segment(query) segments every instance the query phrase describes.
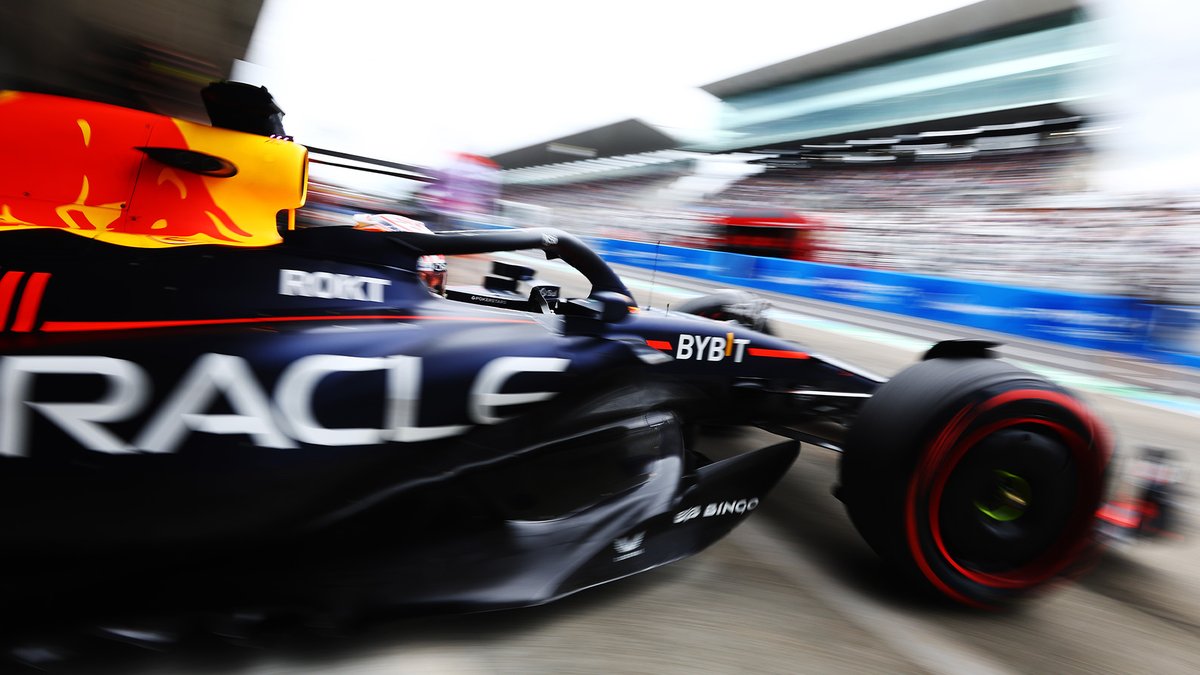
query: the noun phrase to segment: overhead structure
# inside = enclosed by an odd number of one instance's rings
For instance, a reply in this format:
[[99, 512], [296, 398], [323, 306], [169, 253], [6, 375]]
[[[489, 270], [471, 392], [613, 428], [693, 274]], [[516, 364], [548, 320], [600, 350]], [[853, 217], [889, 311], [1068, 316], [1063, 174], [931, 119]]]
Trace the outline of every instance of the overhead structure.
[[711, 152], [742, 150], [806, 150], [815, 144], [852, 142], [858, 152], [845, 155], [873, 162], [867, 152], [906, 142], [920, 144], [936, 140], [956, 146], [985, 135], [1000, 135], [1005, 125], [1028, 124], [1046, 129], [1065, 120], [1078, 120], [1077, 103], [1098, 95], [1101, 78], [1092, 76], [1110, 52], [1084, 14], [1079, 0], [988, 0], [707, 85], [702, 88], [725, 103], [720, 128], [714, 138], [691, 148]]
[[628, 119], [622, 121], [495, 155], [489, 158], [504, 170], [504, 182], [508, 184], [568, 182], [593, 178], [599, 176], [627, 175], [694, 158], [698, 154], [676, 150], [680, 144], [678, 140], [654, 126], [637, 119]]
[[538, 144], [493, 157], [505, 170], [505, 183], [540, 183], [586, 180], [607, 175], [605, 159], [625, 161], [647, 156], [650, 150], [711, 154], [751, 152], [762, 156], [754, 162], [777, 166], [862, 165], [967, 159], [978, 154], [1070, 142], [1087, 133], [1082, 104], [1102, 94], [1103, 78], [1096, 75], [1111, 51], [1083, 9], [1083, 0], [987, 0], [706, 85], [702, 89], [722, 100], [724, 110], [719, 127], [707, 141], [684, 144], [634, 119]]
[[100, 101], [192, 120], [206, 119], [197, 91], [210, 82], [230, 77], [234, 60], [244, 58], [264, 0], [103, 0], [39, 0], [35, 2], [0, 3], [0, 87], [57, 94]]
[[656, 151], [528, 167], [506, 171], [502, 174], [505, 184], [552, 184], [651, 173], [669, 166], [676, 167], [685, 162], [691, 162], [706, 155], [702, 153], [674, 150]]

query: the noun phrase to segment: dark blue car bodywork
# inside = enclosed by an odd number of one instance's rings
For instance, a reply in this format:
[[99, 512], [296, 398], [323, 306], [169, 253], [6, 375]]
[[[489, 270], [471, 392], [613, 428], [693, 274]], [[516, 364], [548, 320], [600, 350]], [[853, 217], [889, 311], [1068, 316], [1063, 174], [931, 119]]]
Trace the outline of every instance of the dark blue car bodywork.
[[[65, 589], [75, 600], [182, 595], [190, 602], [349, 602], [375, 607], [484, 608], [533, 604], [682, 558], [707, 546], [752, 512], [799, 452], [794, 439], [713, 464], [687, 447], [696, 424], [783, 424], [830, 413], [830, 401], [852, 410], [879, 381], [809, 354], [796, 345], [738, 325], [677, 313], [637, 311], [628, 290], [600, 259], [568, 234], [548, 230], [442, 234], [374, 233], [334, 228], [291, 232], [280, 246], [247, 250], [210, 245], [154, 251], [119, 247], [48, 230], [7, 233], [0, 267], [43, 280], [34, 324], [0, 333], [0, 464], [0, 498], [14, 515], [3, 527], [7, 596], [34, 606]], [[418, 255], [538, 248], [575, 264], [593, 284], [592, 295], [528, 313], [459, 302], [430, 294], [413, 273]], [[820, 409], [802, 394], [820, 391]]]

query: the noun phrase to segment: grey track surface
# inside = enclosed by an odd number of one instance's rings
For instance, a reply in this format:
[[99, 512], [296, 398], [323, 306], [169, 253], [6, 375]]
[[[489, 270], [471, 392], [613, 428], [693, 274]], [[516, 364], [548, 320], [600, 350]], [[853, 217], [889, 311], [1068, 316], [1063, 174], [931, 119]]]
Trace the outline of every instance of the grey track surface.
[[[1198, 418], [1100, 393], [1088, 398], [1108, 418], [1126, 448], [1152, 442], [1180, 450], [1187, 464], [1189, 484], [1183, 503], [1189, 523], [1181, 540], [1110, 549], [1087, 576], [1010, 611], [988, 613], [959, 609], [912, 593], [897, 584], [858, 537], [828, 488], [836, 481], [836, 455], [807, 445], [791, 472], [751, 519], [722, 541], [696, 557], [542, 607], [499, 613], [378, 624], [356, 637], [309, 642], [285, 641], [267, 648], [163, 654], [140, 663], [139, 672], [348, 673], [1200, 673], [1200, 571], [1194, 490]], [[1003, 353], [1176, 391], [1194, 391], [1194, 374], [1143, 364], [1119, 364], [1108, 356], [1010, 340]], [[841, 332], [783, 326], [783, 332], [814, 350], [890, 375], [914, 360], [919, 350]], [[895, 331], [920, 342], [961, 335], [954, 329], [787, 300], [787, 309]], [[778, 440], [764, 431], [748, 430], [702, 439], [703, 451], [718, 455], [746, 450]], [[451, 261], [458, 277], [479, 272], [476, 261]], [[694, 283], [657, 275], [658, 282], [686, 289]], [[666, 291], [655, 291], [656, 306], [671, 300]], [[548, 278], [557, 275], [553, 265], [539, 263]], [[648, 273], [628, 271], [631, 277], [649, 279]]]

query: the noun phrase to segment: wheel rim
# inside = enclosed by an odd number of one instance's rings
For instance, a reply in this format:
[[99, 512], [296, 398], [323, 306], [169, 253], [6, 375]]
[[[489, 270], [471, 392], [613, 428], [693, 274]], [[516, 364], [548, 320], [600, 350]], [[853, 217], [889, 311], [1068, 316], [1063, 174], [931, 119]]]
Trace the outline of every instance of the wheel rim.
[[1030, 507], [1033, 497], [1029, 482], [1019, 475], [1002, 469], [993, 469], [994, 482], [993, 489], [973, 502], [976, 509], [985, 516], [995, 522], [1011, 522], [1021, 517]]
[[1008, 575], [1027, 567], [1045, 555], [1064, 535], [1077, 505], [1078, 482], [1077, 469], [1070, 450], [1050, 428], [1027, 422], [998, 428], [972, 442], [934, 484], [935, 493], [931, 502], [931, 522], [942, 553], [959, 567], [990, 575]]
[[[958, 411], [926, 449], [909, 485], [906, 507], [906, 527], [910, 550], [922, 574], [946, 594], [968, 604], [981, 604], [951, 587], [940, 576], [954, 571], [973, 583], [1001, 590], [1013, 590], [1033, 587], [1063, 571], [1087, 545], [1094, 509], [1091, 505], [1099, 503], [1103, 471], [1109, 455], [1107, 433], [1073, 398], [1057, 392], [1028, 389], [1003, 392], [981, 403], [969, 404]], [[1025, 553], [992, 565], [980, 565], [978, 560], [956, 555], [961, 545], [953, 531], [948, 542], [942, 527], [943, 500], [948, 482], [965, 457], [993, 434], [1032, 431], [1037, 438], [1048, 439], [1065, 449], [1070, 462], [1061, 468], [1073, 474], [1077, 493], [1071, 495], [1067, 518], [1041, 548], [1031, 547]], [[1013, 474], [1029, 483], [1025, 510], [1009, 521], [996, 520], [974, 504], [990, 492], [984, 488], [970, 495], [971, 499], [957, 505], [978, 521], [988, 522], [995, 527], [1038, 527], [1030, 509], [1056, 492], [1042, 488], [1028, 471], [1001, 464], [987, 468], [987, 483], [994, 494], [997, 470]], [[1050, 420], [1064, 419], [1064, 408], [1071, 428]], [[1021, 498], [1021, 487], [1014, 494]]]

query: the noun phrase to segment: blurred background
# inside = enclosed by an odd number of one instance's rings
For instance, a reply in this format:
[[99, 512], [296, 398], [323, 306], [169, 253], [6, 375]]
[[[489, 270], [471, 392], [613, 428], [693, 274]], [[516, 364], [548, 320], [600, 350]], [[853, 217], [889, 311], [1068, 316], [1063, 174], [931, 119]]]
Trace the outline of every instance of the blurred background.
[[286, 129], [304, 144], [417, 167], [441, 180], [438, 186], [316, 165], [307, 219], [328, 224], [356, 211], [397, 211], [463, 228], [485, 223], [550, 224], [573, 232], [1090, 293], [1134, 296], [1165, 304], [1200, 305], [1198, 208], [1200, 140], [1186, 122], [1200, 96], [1187, 30], [1198, 11], [1185, 2], [1124, 3], [1113, 0], [929, 0], [899, 4], [845, 3], [828, 8], [751, 1], [734, 10], [716, 3], [609, 3], [577, 16], [549, 2], [450, 2], [418, 7], [359, 1], [340, 3], [268, 1], [55, 1], [6, 4], [0, 11], [0, 83], [9, 88], [60, 92], [191, 118], [203, 118], [197, 88], [221, 77], [267, 86], [286, 113]]
[[[58, 93], [206, 121], [198, 90], [222, 78], [267, 86], [285, 112], [286, 131], [315, 151], [304, 225], [350, 225], [355, 212], [400, 212], [442, 229], [550, 225], [589, 237], [610, 260], [633, 265], [675, 257], [677, 272], [704, 265], [706, 279], [773, 290], [801, 278], [812, 297], [1090, 348], [1060, 362], [1089, 364], [1069, 382], [1098, 394], [1126, 442], [1166, 444], [1187, 470], [1200, 426], [1200, 139], [1192, 117], [1200, 102], [1200, 55], [1194, 40], [1200, 7], [1183, 0], [912, 0], [908, 2], [563, 2], [446, 0], [436, 3], [292, 0], [45, 0], [0, 3], [0, 88]], [[984, 621], [888, 595], [854, 575], [867, 557], [842, 518], [798, 491], [780, 514], [816, 543], [803, 562], [762, 533], [731, 543], [724, 556], [680, 568], [664, 587], [626, 586], [642, 624], [604, 595], [519, 621], [516, 629], [477, 621], [437, 623], [399, 646], [368, 643], [366, 670], [417, 672], [690, 672], [750, 669], [778, 672], [1199, 672], [1200, 583], [1194, 538], [1182, 549], [1154, 549], [1108, 559], [1095, 582], [1038, 610]], [[833, 354], [856, 345], [867, 364], [887, 373], [919, 352], [910, 337], [868, 338], [858, 329], [828, 339]], [[759, 631], [733, 632], [722, 616], [693, 614], [698, 603], [720, 608]], [[719, 652], [717, 634], [751, 641], [761, 649]], [[1117, 384], [1093, 378], [1118, 366], [1141, 374]], [[628, 651], [646, 633], [695, 657], [650, 646]], [[806, 467], [821, 480], [834, 476], [831, 462]], [[793, 322], [818, 332], [832, 325], [812, 318]], [[400, 171], [416, 181], [344, 166]], [[345, 653], [310, 672], [337, 670]], [[811, 636], [797, 638], [780, 617]], [[663, 635], [659, 620], [680, 631]]]
[[[548, 2], [450, 2], [418, 7], [369, 2], [171, 1], [6, 3], [0, 28], [0, 77], [6, 87], [68, 93], [191, 118], [203, 118], [196, 90], [220, 77], [267, 86], [286, 113], [287, 131], [307, 145], [418, 167], [441, 180], [438, 187], [318, 164], [307, 217], [313, 222], [337, 222], [350, 211], [397, 211], [462, 227], [483, 223], [549, 224], [575, 232], [1080, 292], [1132, 296], [1172, 305], [1200, 305], [1200, 246], [1195, 215], [1200, 203], [1200, 140], [1185, 121], [1200, 97], [1188, 31], [1198, 11], [1185, 2], [1124, 3], [1113, 0], [929, 0], [891, 5], [844, 3], [828, 8], [751, 1], [734, 10], [716, 3], [609, 3], [578, 16]], [[756, 222], [789, 222], [788, 228], [753, 228]]]

